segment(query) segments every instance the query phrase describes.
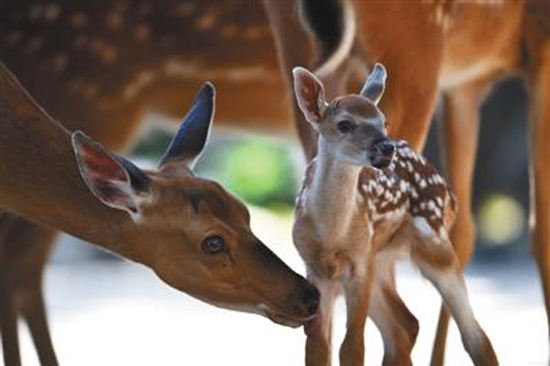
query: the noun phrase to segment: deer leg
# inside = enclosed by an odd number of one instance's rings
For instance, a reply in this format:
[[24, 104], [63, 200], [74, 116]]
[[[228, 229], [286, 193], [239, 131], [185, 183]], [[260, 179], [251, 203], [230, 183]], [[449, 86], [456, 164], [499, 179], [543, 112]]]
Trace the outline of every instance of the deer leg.
[[45, 309], [41, 281], [32, 286], [25, 289], [24, 302], [22, 309], [22, 314], [28, 324], [31, 335], [36, 348], [41, 365], [46, 366], [56, 366], [58, 364], [50, 334]]
[[[475, 228], [471, 207], [472, 185], [478, 139], [479, 110], [487, 85], [493, 78], [489, 78], [478, 81], [446, 91], [443, 97], [443, 104], [444, 110], [443, 137], [448, 181], [457, 198], [458, 209], [457, 216], [450, 238], [462, 269], [470, 262], [475, 243]], [[441, 366], [444, 361], [445, 346], [450, 314], [447, 308], [442, 305], [437, 328], [431, 360], [431, 366]]]
[[472, 361], [476, 366], [487, 365], [499, 365], [490, 341], [475, 318], [469, 302], [459, 260], [455, 253], [451, 242], [434, 235], [428, 236], [424, 233], [417, 233], [412, 245], [411, 252], [412, 259], [418, 266], [421, 272], [436, 288], [440, 294], [445, 304], [449, 309], [453, 318], [457, 324], [462, 338], [462, 342]]
[[374, 261], [371, 260], [367, 267], [366, 273], [360, 275], [356, 274], [350, 277], [344, 284], [347, 314], [346, 333], [340, 348], [340, 362], [341, 366], [360, 366], [364, 365], [364, 355], [365, 351], [364, 338], [364, 332], [370, 304], [370, 300], [373, 281], [373, 269]]
[[320, 280], [313, 278], [309, 278], [310, 282], [317, 286], [321, 294], [320, 303], [318, 313], [318, 323], [312, 326], [306, 326], [306, 332], [307, 336], [306, 343], [306, 366], [330, 366], [331, 362], [331, 350], [332, 320], [334, 303], [338, 290], [336, 286], [332, 281]]
[[[418, 152], [422, 151], [429, 129], [436, 103], [439, 90], [439, 80], [440, 68], [442, 61], [439, 30], [430, 30], [429, 37], [419, 38], [423, 42], [415, 48], [415, 43], [420, 41], [416, 38], [416, 33], [412, 32], [399, 41], [410, 46], [399, 49], [400, 52], [379, 53], [375, 48], [369, 54], [370, 60], [380, 62], [385, 65], [388, 72], [388, 78], [384, 96], [380, 102], [380, 107], [386, 117], [388, 132], [391, 137], [406, 140]], [[417, 52], [418, 49], [429, 49], [429, 55], [421, 53]], [[420, 65], [421, 72], [410, 65]], [[370, 41], [366, 41], [369, 52]]]
[[[529, 108], [530, 148], [530, 155], [531, 161], [530, 168], [531, 224], [531, 237], [532, 253], [539, 269], [544, 295], [547, 317], [550, 312], [550, 145], [548, 141], [550, 134], [550, 41], [536, 48], [540, 52], [536, 58], [533, 67], [529, 74], [530, 89]], [[550, 318], [546, 319], [550, 322]]]
[[384, 349], [383, 366], [407, 366], [412, 364], [410, 357], [419, 329], [418, 321], [408, 309], [399, 296], [395, 288], [394, 267], [394, 260], [385, 260], [378, 255], [376, 259], [377, 265], [371, 298], [371, 303], [369, 311], [369, 315], [372, 319], [381, 333], [384, 345]]
[[7, 266], [1, 266], [4, 267], [0, 271], [0, 334], [2, 339], [3, 355], [5, 366], [17, 366], [21, 364], [19, 349], [19, 345], [17, 323], [17, 312], [15, 307], [14, 294], [14, 287], [12, 275], [6, 267]]
[[9, 238], [11, 244], [20, 248], [19, 257], [15, 263], [18, 268], [14, 268], [17, 278], [17, 287], [18, 309], [28, 325], [41, 365], [46, 366], [54, 366], [58, 364], [51, 338], [46, 315], [42, 288], [44, 269], [51, 250], [53, 241], [57, 237], [57, 232], [49, 228], [20, 219], [20, 224]]
[[292, 69], [297, 66], [310, 67], [313, 60], [312, 43], [311, 38], [303, 27], [299, 18], [297, 2], [293, 0], [282, 0], [276, 1], [268, 0], [264, 0], [263, 3], [267, 14], [278, 51], [279, 63], [287, 82], [288, 94], [292, 98], [293, 114], [300, 141], [308, 162], [316, 155], [317, 137], [316, 133], [305, 119], [296, 102], [292, 92], [293, 88], [293, 82]]

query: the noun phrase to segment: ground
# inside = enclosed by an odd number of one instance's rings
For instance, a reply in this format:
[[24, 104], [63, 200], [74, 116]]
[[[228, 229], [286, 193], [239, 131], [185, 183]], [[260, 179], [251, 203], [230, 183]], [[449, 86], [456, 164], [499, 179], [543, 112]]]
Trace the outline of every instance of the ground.
[[[128, 262], [74, 260], [68, 263], [49, 265], [46, 275], [46, 290], [54, 342], [62, 365], [220, 365], [303, 365], [305, 335], [301, 329], [292, 329], [276, 325], [261, 317], [217, 309], [169, 288], [158, 280], [148, 269]], [[475, 314], [491, 339], [502, 365], [547, 365], [548, 353], [547, 333], [541, 293], [535, 268], [529, 261], [486, 265], [476, 264], [467, 271], [467, 283]], [[427, 366], [439, 307], [439, 297], [428, 282], [422, 279], [414, 269], [404, 263], [398, 269], [398, 287], [407, 304], [420, 321], [420, 334], [413, 353], [413, 363]], [[303, 273], [303, 265], [290, 241], [289, 218], [276, 218], [262, 211], [253, 211], [253, 224], [260, 237], [294, 268]], [[382, 356], [382, 343], [376, 328], [369, 321], [366, 339], [366, 364], [379, 366]], [[447, 366], [471, 365], [462, 347], [456, 327], [452, 325], [448, 347]], [[27, 331], [22, 336], [23, 365], [38, 365]], [[335, 343], [343, 339], [345, 320], [344, 303], [338, 301], [335, 324]]]

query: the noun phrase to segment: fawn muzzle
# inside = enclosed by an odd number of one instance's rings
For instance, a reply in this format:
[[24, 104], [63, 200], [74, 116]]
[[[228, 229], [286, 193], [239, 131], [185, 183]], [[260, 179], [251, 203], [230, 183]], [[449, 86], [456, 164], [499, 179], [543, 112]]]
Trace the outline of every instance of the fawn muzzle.
[[375, 141], [372, 145], [371, 150], [370, 158], [372, 165], [376, 168], [381, 169], [385, 168], [389, 166], [395, 152], [395, 147], [394, 143], [387, 138], [384, 137]]

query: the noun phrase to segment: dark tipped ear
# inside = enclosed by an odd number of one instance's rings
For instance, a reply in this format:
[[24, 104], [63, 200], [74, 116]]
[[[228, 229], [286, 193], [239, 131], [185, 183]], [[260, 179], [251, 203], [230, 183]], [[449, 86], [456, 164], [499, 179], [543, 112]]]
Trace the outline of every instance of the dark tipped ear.
[[127, 211], [132, 215], [138, 214], [139, 202], [149, 193], [150, 183], [150, 178], [132, 163], [122, 157], [112, 155], [103, 148], [100, 144], [89, 137], [81, 131], [77, 131], [72, 134], [72, 142], [81, 176], [89, 189], [101, 202], [110, 207]]
[[380, 63], [376, 63], [372, 72], [368, 77], [360, 93], [363, 96], [370, 100], [375, 104], [378, 104], [382, 96], [384, 91], [387, 74], [385, 67]]
[[294, 89], [297, 101], [300, 108], [304, 114], [306, 120], [315, 125], [320, 121], [323, 112], [327, 105], [325, 98], [324, 88], [320, 80], [312, 73], [306, 69], [301, 67], [296, 67], [293, 69], [294, 85]]
[[212, 83], [207, 82], [202, 86], [192, 107], [182, 122], [176, 134], [160, 162], [160, 168], [170, 163], [182, 164], [191, 168], [206, 144], [215, 110], [215, 89]]

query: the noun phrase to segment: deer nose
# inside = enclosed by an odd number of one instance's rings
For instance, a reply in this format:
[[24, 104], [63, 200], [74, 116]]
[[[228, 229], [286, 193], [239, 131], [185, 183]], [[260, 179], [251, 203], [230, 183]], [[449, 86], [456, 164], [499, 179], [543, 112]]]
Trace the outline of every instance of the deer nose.
[[395, 150], [395, 146], [390, 140], [385, 138], [385, 139], [380, 140], [374, 144], [374, 149], [379, 151], [382, 155], [391, 157], [394, 154]]
[[320, 298], [320, 293], [318, 289], [312, 285], [309, 285], [305, 290], [302, 296], [302, 304], [306, 311], [309, 316], [316, 314], [319, 306]]

